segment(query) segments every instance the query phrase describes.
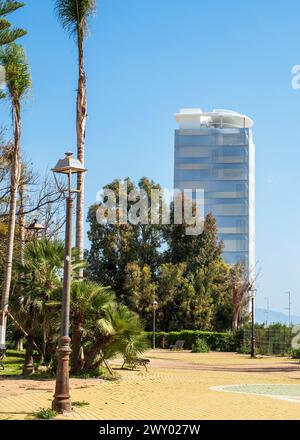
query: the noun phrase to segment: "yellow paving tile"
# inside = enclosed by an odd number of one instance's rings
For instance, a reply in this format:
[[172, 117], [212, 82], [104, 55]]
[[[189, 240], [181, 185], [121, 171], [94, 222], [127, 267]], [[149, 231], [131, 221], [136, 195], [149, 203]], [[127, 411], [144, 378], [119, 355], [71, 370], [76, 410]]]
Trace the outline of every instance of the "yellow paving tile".
[[[251, 360], [246, 356], [220, 353], [197, 354], [156, 351], [147, 354], [151, 359], [151, 367], [148, 373], [143, 370], [134, 371], [120, 370], [121, 379], [113, 382], [105, 381], [94, 382], [90, 387], [72, 389], [72, 401], [89, 401], [89, 406], [78, 408], [69, 415], [59, 416], [60, 419], [96, 419], [100, 420], [111, 419], [223, 419], [300, 419], [300, 403], [286, 401], [259, 395], [217, 391], [210, 389], [216, 386], [252, 384], [300, 384], [300, 369], [296, 362], [286, 358], [267, 358]], [[40, 408], [49, 407], [52, 399], [52, 393], [43, 391], [25, 391], [17, 396], [0, 397], [0, 419], [25, 419]]]

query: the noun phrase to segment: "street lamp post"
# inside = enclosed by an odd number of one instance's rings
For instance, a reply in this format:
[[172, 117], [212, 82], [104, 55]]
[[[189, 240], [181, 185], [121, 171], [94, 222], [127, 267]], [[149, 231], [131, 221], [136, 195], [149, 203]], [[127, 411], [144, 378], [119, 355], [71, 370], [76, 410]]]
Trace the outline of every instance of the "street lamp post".
[[73, 158], [72, 153], [68, 152], [65, 158], [58, 161], [57, 165], [52, 170], [56, 180], [56, 174], [63, 174], [67, 176], [67, 188], [61, 188], [57, 180], [56, 181], [59, 188], [62, 192], [67, 194], [66, 199], [66, 216], [65, 239], [64, 271], [63, 282], [63, 295], [62, 300], [61, 323], [60, 337], [58, 347], [58, 361], [54, 399], [52, 402], [52, 409], [59, 413], [71, 411], [71, 403], [69, 391], [69, 364], [71, 351], [70, 344], [69, 330], [70, 314], [71, 274], [72, 266], [71, 262], [72, 246], [72, 226], [73, 204], [73, 194], [79, 191], [71, 188], [72, 182], [72, 174], [84, 173], [86, 171], [79, 160]]
[[158, 303], [155, 299], [151, 304], [151, 306], [153, 313], [153, 349], [157, 348], [156, 347], [156, 340], [155, 336], [156, 330], [156, 311], [158, 307]]
[[41, 231], [45, 230], [45, 226], [41, 225], [43, 224], [38, 223], [38, 219], [34, 219], [32, 223], [27, 227], [27, 230], [32, 231], [33, 235], [34, 238], [37, 239]]
[[291, 300], [291, 293], [292, 292], [288, 291], [286, 293], [288, 296], [288, 309], [287, 307], [288, 313], [288, 325], [290, 329], [291, 323], [291, 303], [292, 305]]
[[265, 327], [268, 328], [269, 324], [269, 297], [264, 298], [266, 299], [267, 305], [266, 314], [266, 318]]
[[255, 358], [256, 357], [255, 350], [255, 297], [256, 289], [252, 289], [251, 291], [250, 289], [251, 295], [251, 358]]

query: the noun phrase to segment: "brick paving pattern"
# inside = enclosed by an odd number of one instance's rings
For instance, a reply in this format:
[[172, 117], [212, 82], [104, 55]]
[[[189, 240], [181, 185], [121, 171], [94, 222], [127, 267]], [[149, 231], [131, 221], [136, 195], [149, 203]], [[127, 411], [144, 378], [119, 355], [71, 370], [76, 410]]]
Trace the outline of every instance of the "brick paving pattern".
[[[148, 374], [141, 368], [135, 371], [115, 369], [120, 379], [114, 381], [92, 380], [71, 380], [71, 393], [73, 401], [86, 401], [90, 405], [75, 409], [72, 413], [56, 417], [60, 419], [121, 419], [125, 420], [138, 419], [160, 420], [167, 419], [255, 419], [300, 419], [300, 368], [298, 362], [287, 358], [264, 358], [251, 360], [248, 356], [230, 353], [216, 353], [194, 354], [187, 352], [171, 352], [164, 350], [145, 353], [151, 360]], [[32, 413], [41, 408], [48, 408], [51, 404], [54, 385], [54, 381], [45, 381], [41, 382], [20, 380], [17, 387], [15, 381], [5, 379], [0, 376], [0, 419], [21, 419], [32, 418]], [[9, 382], [14, 382], [14, 389], [10, 391]], [[6, 391], [3, 395], [1, 392], [2, 386]]]

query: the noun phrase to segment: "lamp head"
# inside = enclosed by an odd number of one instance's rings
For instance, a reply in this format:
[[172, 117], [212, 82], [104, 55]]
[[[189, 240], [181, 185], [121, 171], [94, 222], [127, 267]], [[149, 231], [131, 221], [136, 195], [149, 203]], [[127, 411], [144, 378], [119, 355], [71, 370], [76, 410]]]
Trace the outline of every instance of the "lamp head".
[[52, 170], [54, 173], [65, 174], [74, 174], [83, 173], [87, 171], [79, 160], [73, 157], [73, 153], [71, 152], [67, 152], [64, 159], [60, 159]]
[[155, 299], [153, 302], [152, 300], [151, 306], [153, 310], [156, 310], [158, 307], [158, 303]]
[[44, 230], [45, 228], [42, 224], [38, 223], [38, 220], [36, 219], [34, 219], [32, 223], [27, 227], [28, 230], [39, 231]]

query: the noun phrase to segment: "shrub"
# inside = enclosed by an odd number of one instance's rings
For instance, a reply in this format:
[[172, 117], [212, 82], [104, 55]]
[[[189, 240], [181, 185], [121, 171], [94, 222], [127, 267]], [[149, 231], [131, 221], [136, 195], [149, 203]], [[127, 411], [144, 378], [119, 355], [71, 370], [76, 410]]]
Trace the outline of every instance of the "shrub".
[[[160, 332], [156, 333], [156, 345], [159, 349], [163, 347], [163, 340], [164, 342], [164, 348], [169, 348], [170, 345], [175, 345], [177, 340], [184, 340], [185, 342], [184, 349], [192, 349], [193, 344], [195, 344], [197, 339], [202, 339], [209, 346], [211, 351], [236, 351], [237, 342], [234, 335], [230, 332], [214, 332], [195, 330], [196, 331], [189, 330], [184, 331], [175, 332]], [[150, 341], [154, 333], [148, 331], [147, 336]]]
[[105, 371], [104, 368], [100, 367], [98, 367], [94, 369], [83, 369], [81, 370], [77, 373], [72, 376], [76, 377], [79, 377], [83, 379], [97, 378], [102, 377]]
[[41, 409], [35, 413], [34, 414], [34, 415], [36, 419], [45, 420], [53, 419], [57, 414], [57, 412], [51, 409], [47, 408], [42, 408], [44, 409]]
[[300, 359], [300, 349], [293, 349], [291, 353], [292, 358], [296, 359]]
[[237, 351], [242, 354], [250, 354], [251, 351], [250, 346], [249, 344], [243, 343], [238, 349]]
[[192, 352], [195, 353], [204, 353], [209, 352], [209, 347], [205, 341], [201, 338], [198, 338], [194, 344], [192, 346]]
[[72, 406], [77, 407], [82, 407], [90, 405], [91, 404], [85, 401], [74, 401], [73, 403], [72, 401]]

